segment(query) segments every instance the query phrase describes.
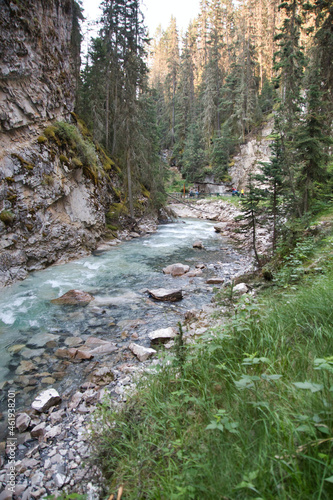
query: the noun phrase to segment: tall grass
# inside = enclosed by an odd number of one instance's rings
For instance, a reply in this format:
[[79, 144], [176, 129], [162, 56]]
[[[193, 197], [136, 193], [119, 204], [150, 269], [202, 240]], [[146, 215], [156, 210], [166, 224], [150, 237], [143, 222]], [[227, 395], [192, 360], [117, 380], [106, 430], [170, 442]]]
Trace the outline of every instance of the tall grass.
[[242, 305], [227, 326], [214, 329], [195, 345], [188, 347], [180, 369], [178, 357], [174, 357], [173, 362], [161, 364], [159, 372], [147, 376], [139, 385], [138, 391], [121, 412], [115, 412], [106, 401], [96, 416], [97, 424], [94, 431], [95, 451], [94, 460], [102, 470], [106, 479], [106, 495], [114, 493], [120, 484], [124, 485], [124, 498], [128, 499], [266, 499], [333, 499], [332, 415], [333, 411], [333, 269], [325, 276], [319, 276], [297, 290], [261, 296], [260, 301]]

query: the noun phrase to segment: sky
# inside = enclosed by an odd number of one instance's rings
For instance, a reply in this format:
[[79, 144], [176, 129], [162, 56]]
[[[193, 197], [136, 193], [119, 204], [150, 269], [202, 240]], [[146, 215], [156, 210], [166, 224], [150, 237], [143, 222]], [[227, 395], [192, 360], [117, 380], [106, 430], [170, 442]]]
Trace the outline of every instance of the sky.
[[[141, 0], [141, 8], [145, 18], [145, 23], [149, 30], [150, 36], [153, 36], [158, 25], [161, 24], [163, 29], [166, 29], [173, 14], [176, 18], [179, 31], [185, 32], [190, 21], [196, 17], [199, 11], [200, 0]], [[83, 0], [84, 14], [88, 21], [96, 20], [100, 14], [99, 6], [100, 2], [99, 0]]]

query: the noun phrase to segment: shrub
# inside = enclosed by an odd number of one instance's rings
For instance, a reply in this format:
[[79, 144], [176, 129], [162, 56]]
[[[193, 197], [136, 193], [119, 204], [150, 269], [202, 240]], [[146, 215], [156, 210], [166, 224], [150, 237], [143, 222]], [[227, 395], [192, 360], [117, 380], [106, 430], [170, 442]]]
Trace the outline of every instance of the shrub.
[[3, 210], [0, 214], [0, 219], [5, 225], [9, 225], [12, 224], [15, 218], [15, 216], [11, 211], [7, 210]]
[[37, 141], [39, 144], [43, 144], [47, 142], [49, 140], [44, 136], [39, 136], [37, 140]]
[[63, 163], [68, 164], [69, 162], [68, 158], [64, 155], [62, 153], [59, 157], [59, 158], [62, 164]]
[[55, 131], [55, 127], [51, 126], [48, 126], [44, 131], [44, 136], [49, 139], [54, 139], [56, 138]]
[[75, 157], [73, 158], [72, 159], [72, 163], [74, 168], [79, 168], [83, 166], [82, 162], [77, 158]]

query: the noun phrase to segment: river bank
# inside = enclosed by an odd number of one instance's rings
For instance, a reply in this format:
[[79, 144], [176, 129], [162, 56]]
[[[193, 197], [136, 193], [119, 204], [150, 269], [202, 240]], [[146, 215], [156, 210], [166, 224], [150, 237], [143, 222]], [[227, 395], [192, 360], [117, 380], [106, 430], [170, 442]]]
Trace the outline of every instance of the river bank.
[[[221, 235], [239, 243], [253, 256], [252, 242], [248, 230], [242, 230], [242, 223], [235, 219], [240, 217], [242, 214], [241, 208], [239, 204], [233, 204], [227, 201], [219, 200], [202, 199], [192, 201], [188, 203], [169, 204], [169, 208], [179, 217], [195, 217], [206, 220], [210, 220], [218, 222], [216, 226], [218, 231]], [[264, 254], [268, 251], [272, 243], [271, 227], [266, 224], [265, 227], [257, 227], [257, 249], [259, 253]]]
[[[181, 306], [155, 303], [144, 294], [128, 295], [129, 288], [116, 305], [115, 296], [109, 305], [113, 302], [112, 318], [108, 312], [105, 299], [89, 306], [95, 319], [82, 318], [73, 332], [49, 331], [39, 346], [28, 345], [27, 359], [22, 359], [18, 369], [28, 369], [27, 373], [18, 374], [28, 390], [28, 399], [40, 386], [40, 381], [48, 386], [65, 370], [75, 379], [78, 368], [85, 364], [85, 375], [75, 390], [60, 384], [61, 405], [52, 407], [43, 414], [31, 410], [21, 411], [18, 417], [20, 432], [16, 431], [17, 441], [17, 461], [15, 465], [17, 473], [16, 498], [41, 498], [48, 493], [55, 494], [64, 490], [83, 492], [91, 491], [90, 498], [99, 498], [93, 485], [95, 471], [82, 465], [89, 456], [89, 424], [91, 414], [106, 393], [110, 394], [114, 405], [126, 404], [127, 392], [135, 390], [135, 378], [145, 370], [149, 364], [157, 361], [140, 361], [128, 348], [132, 342], [149, 349], [148, 334], [157, 329], [176, 325], [178, 320], [189, 319], [187, 341], [192, 342], [194, 337], [203, 334], [211, 324], [210, 315], [214, 310], [210, 302], [214, 285], [205, 282], [211, 277], [222, 276], [227, 280], [252, 266], [247, 255], [232, 264], [236, 250], [229, 249], [226, 238], [215, 234], [212, 223], [207, 224], [208, 236], [219, 244], [215, 251], [211, 243], [203, 243], [208, 246], [209, 261], [207, 266], [202, 264], [203, 251], [192, 249], [189, 257], [193, 275], [177, 277], [165, 275], [162, 279], [164, 284], [181, 287], [186, 294]], [[86, 361], [70, 359], [71, 351], [94, 343], [93, 348], [116, 349], [105, 356]], [[96, 265], [85, 260], [77, 272], [84, 284], [89, 286], [89, 275], [96, 272]], [[158, 255], [170, 236], [165, 231], [173, 230], [172, 225], [162, 226], [162, 233], [154, 244]], [[49, 364], [44, 366], [45, 371], [35, 370], [46, 357], [50, 360], [51, 349], [58, 352], [58, 364], [51, 369]], [[116, 323], [119, 332], [111, 343], [109, 336], [100, 335], [104, 328], [106, 324]], [[116, 308], [135, 308], [127, 319], [114, 318]], [[149, 307], [151, 319], [147, 321], [138, 314], [138, 306], [144, 313], [143, 304]], [[7, 463], [0, 473], [1, 484], [6, 485], [9, 467]], [[179, 241], [183, 241], [189, 226], [180, 222]], [[205, 295], [205, 305], [194, 310], [190, 299], [197, 296], [196, 303], [200, 303]], [[202, 230], [191, 232], [191, 245], [204, 234]], [[180, 254], [171, 254], [164, 263], [173, 264], [169, 259], [185, 253], [182, 249]], [[156, 270], [149, 280], [153, 284], [158, 284]], [[105, 255], [102, 247], [98, 256], [100, 266]], [[122, 244], [113, 250], [121, 254], [126, 248]], [[58, 296], [63, 287], [57, 284], [54, 290]], [[129, 242], [131, 248], [139, 242], [139, 237]], [[13, 386], [9, 383], [2, 387], [5, 393]], [[70, 311], [74, 319], [83, 312]], [[86, 332], [78, 331], [87, 321]], [[54, 283], [55, 278], [50, 276], [47, 281]], [[175, 319], [170, 321], [171, 315], [176, 311]], [[224, 262], [218, 262], [217, 255], [223, 258]], [[162, 261], [158, 266], [160, 277]], [[172, 348], [172, 339], [166, 347]], [[3, 496], [1, 500], [10, 497], [7, 488], [7, 497]], [[143, 240], [144, 245], [149, 245], [149, 241]], [[138, 267], [142, 269], [142, 263], [138, 262]], [[31, 364], [37, 366], [33, 371]], [[46, 348], [45, 354], [40, 350]], [[201, 265], [195, 269], [195, 264]], [[27, 350], [21, 347], [23, 353]]]

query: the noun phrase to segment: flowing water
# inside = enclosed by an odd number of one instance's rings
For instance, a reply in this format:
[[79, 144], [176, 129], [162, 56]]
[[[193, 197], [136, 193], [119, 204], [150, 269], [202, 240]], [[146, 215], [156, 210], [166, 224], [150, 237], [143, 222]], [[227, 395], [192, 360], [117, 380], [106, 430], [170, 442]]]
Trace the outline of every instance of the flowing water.
[[[178, 222], [160, 226], [155, 234], [123, 243], [103, 254], [89, 257], [34, 273], [23, 281], [0, 291], [0, 352], [1, 356], [0, 381], [2, 392], [0, 411], [5, 411], [8, 390], [14, 388], [17, 393], [19, 407], [29, 406], [37, 392], [50, 386], [50, 381], [54, 375], [53, 386], [63, 393], [74, 391], [92, 368], [92, 362], [72, 363], [55, 357], [56, 350], [68, 346], [65, 342], [70, 337], [79, 337], [85, 341], [90, 335], [114, 342], [120, 351], [93, 361], [96, 367], [96, 361], [124, 362], [124, 354], [133, 332], [137, 332], [139, 344], [149, 346], [148, 333], [156, 329], [176, 326], [187, 310], [201, 307], [210, 302], [212, 297], [212, 287], [206, 284], [207, 277], [214, 275], [223, 276], [228, 279], [244, 268], [246, 257], [238, 250], [214, 231], [213, 223], [200, 220], [187, 219]], [[51, 300], [59, 297], [71, 289], [85, 290], [94, 296], [95, 300], [87, 306], [61, 306], [52, 304]], [[197, 263], [205, 263], [207, 267], [201, 277], [191, 278], [185, 276], [176, 278], [162, 274], [163, 267], [177, 262], [188, 264], [193, 269]], [[175, 303], [154, 302], [148, 297], [147, 290], [155, 288], [182, 288], [184, 297], [182, 301]], [[193, 249], [192, 245], [198, 239], [203, 242], [204, 250]], [[50, 332], [57, 341], [44, 342]], [[130, 328], [130, 321], [136, 321], [135, 330]]]

